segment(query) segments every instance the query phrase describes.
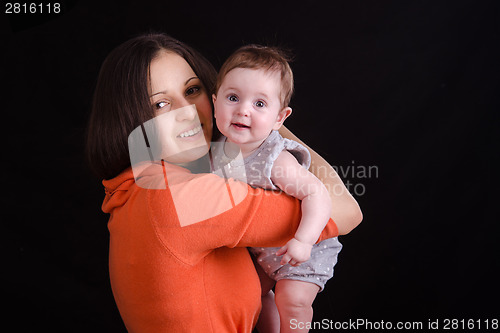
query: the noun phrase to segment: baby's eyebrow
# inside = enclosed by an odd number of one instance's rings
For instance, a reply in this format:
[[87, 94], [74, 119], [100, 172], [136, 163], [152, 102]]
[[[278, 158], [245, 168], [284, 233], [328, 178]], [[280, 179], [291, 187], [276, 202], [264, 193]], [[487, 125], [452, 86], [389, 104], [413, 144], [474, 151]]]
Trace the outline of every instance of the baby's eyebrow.
[[258, 94], [262, 96], [266, 99], [269, 99], [269, 96], [265, 93], [260, 93]]
[[238, 94], [239, 92], [239, 90], [235, 88], [231, 87], [228, 87], [222, 90], [220, 91], [222, 91], [226, 94]]

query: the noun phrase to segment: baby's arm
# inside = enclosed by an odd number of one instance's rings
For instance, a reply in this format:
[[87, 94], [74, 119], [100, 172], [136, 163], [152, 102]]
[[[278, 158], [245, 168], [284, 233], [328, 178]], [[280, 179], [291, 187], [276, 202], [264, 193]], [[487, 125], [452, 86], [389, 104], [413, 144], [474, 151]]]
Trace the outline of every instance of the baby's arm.
[[340, 236], [348, 233], [361, 223], [363, 215], [357, 202], [352, 196], [332, 166], [316, 152], [310, 148], [284, 126], [280, 126], [279, 133], [285, 138], [299, 142], [307, 148], [311, 155], [311, 165], [310, 170], [315, 176], [319, 178], [329, 191], [332, 207], [331, 217], [335, 222], [338, 228]]
[[275, 185], [281, 189], [286, 193], [302, 201], [301, 205], [302, 209], [302, 216], [301, 221], [294, 238], [278, 251], [276, 255], [283, 255], [281, 262], [283, 265], [289, 262], [291, 265], [295, 266], [309, 259], [311, 251], [312, 245], [316, 243], [321, 233], [329, 219], [331, 212], [331, 202], [329, 194], [322, 182], [311, 173], [299, 164], [296, 159], [292, 154], [285, 150], [278, 157], [274, 163], [271, 173], [271, 179]]

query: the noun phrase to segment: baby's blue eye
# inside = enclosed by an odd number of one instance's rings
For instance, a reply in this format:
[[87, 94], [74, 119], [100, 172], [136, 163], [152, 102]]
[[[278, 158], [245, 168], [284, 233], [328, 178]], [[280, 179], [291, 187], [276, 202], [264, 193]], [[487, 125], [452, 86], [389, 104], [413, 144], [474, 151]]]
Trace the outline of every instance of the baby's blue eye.
[[238, 98], [234, 95], [230, 95], [229, 97], [228, 95], [228, 100], [232, 102], [237, 102], [238, 100]]
[[265, 107], [265, 103], [262, 101], [257, 101], [255, 104], [256, 106], [260, 108]]

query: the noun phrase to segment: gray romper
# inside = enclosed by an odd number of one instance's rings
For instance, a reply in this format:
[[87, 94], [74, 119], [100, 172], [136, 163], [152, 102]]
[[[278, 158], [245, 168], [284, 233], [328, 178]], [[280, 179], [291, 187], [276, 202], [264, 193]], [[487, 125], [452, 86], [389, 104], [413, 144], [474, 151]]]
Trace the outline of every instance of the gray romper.
[[[215, 173], [222, 177], [237, 179], [255, 187], [274, 190], [279, 189], [271, 182], [271, 170], [275, 161], [280, 153], [285, 149], [293, 155], [303, 167], [309, 168], [310, 162], [310, 154], [305, 147], [294, 141], [283, 138], [277, 131], [273, 131], [269, 136], [254, 153], [244, 159], [239, 155], [235, 157], [228, 157], [224, 152], [225, 136], [221, 140], [220, 144], [212, 146], [212, 153]], [[274, 255], [280, 247], [264, 248], [249, 248], [250, 252], [255, 256], [258, 262], [267, 274], [276, 281], [283, 279], [298, 280], [313, 283], [319, 286], [322, 291], [326, 282], [333, 276], [333, 268], [337, 261], [337, 256], [342, 247], [336, 236], [313, 245], [309, 260], [296, 267], [289, 265], [280, 265], [281, 258]]]

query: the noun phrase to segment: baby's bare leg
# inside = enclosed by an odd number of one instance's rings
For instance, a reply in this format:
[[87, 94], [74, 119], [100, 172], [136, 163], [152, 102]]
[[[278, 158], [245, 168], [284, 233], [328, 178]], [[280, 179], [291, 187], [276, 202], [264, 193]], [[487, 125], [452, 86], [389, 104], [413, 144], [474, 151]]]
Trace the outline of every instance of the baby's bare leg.
[[[319, 286], [315, 284], [307, 282], [295, 280], [282, 279], [277, 282], [275, 290], [276, 292], [275, 298], [280, 317], [280, 333], [295, 332], [293, 333], [310, 331], [305, 328], [307, 324], [312, 321], [313, 313], [312, 304], [319, 290]], [[291, 325], [291, 323], [295, 323], [297, 325]], [[299, 329], [299, 327], [304, 327], [303, 329]]]
[[256, 327], [259, 333], [278, 333], [280, 330], [280, 323], [279, 314], [275, 302], [275, 297], [274, 293], [271, 289], [266, 295], [262, 296], [262, 310], [259, 317]]
[[254, 257], [252, 256], [256, 270], [258, 274], [260, 280], [262, 292], [261, 296], [262, 304], [262, 309], [257, 323], [256, 328], [259, 333], [278, 333], [280, 328], [279, 314], [276, 306], [274, 294], [272, 290], [276, 282], [270, 278], [260, 266], [256, 261]]

